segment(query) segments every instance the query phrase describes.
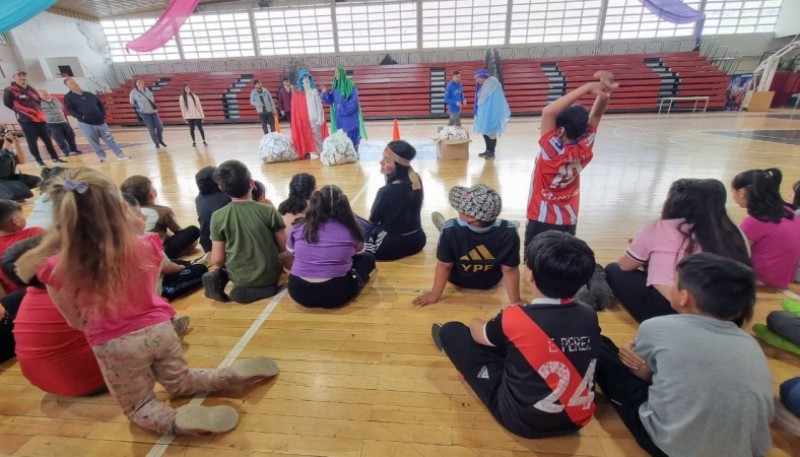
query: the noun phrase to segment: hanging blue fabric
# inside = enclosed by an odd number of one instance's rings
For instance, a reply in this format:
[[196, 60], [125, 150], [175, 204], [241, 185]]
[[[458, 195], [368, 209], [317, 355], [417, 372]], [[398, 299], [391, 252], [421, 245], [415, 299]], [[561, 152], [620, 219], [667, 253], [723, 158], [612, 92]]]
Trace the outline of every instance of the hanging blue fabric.
[[695, 22], [703, 18], [703, 13], [692, 8], [684, 3], [680, 0], [639, 0], [643, 5], [660, 19], [671, 23], [682, 24]]
[[49, 8], [55, 4], [57, 0], [20, 0], [18, 1], [4, 2], [1, 14], [0, 12], [0, 33], [4, 33], [25, 22], [41, 12]]

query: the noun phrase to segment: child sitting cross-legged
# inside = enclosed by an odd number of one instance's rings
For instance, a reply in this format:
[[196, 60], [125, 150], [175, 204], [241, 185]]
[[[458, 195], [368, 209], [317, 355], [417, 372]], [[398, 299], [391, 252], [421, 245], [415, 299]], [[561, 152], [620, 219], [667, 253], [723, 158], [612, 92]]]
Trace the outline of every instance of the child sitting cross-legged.
[[590, 421], [595, 408], [593, 384], [599, 338], [599, 326], [596, 312], [588, 305], [576, 301], [574, 297], [579, 288], [590, 280], [595, 269], [594, 253], [585, 242], [563, 232], [547, 231], [536, 236], [526, 249], [526, 280], [531, 284], [534, 298], [531, 304], [508, 306], [488, 322], [474, 318], [468, 327], [460, 322], [432, 325], [433, 342], [445, 353], [498, 422], [511, 432], [526, 438], [547, 437], [575, 432]]
[[212, 263], [218, 268], [202, 277], [206, 297], [219, 301], [229, 301], [224, 289], [229, 280], [235, 284], [230, 297], [235, 302], [245, 304], [275, 295], [278, 290], [277, 284], [283, 269], [279, 256], [285, 249], [286, 241], [285, 224], [275, 208], [252, 200], [253, 179], [246, 165], [236, 160], [229, 160], [219, 165], [214, 173], [214, 180], [231, 199], [231, 203], [213, 213], [210, 223], [210, 234], [212, 242]]
[[503, 279], [510, 304], [520, 304], [519, 249], [520, 241], [516, 225], [512, 222], [498, 218], [502, 208], [501, 196], [493, 189], [483, 184], [478, 184], [469, 188], [456, 186], [451, 189], [449, 195], [450, 205], [458, 211], [458, 218], [444, 222], [444, 217], [439, 213], [433, 213], [434, 224], [440, 229], [441, 233], [437, 250], [437, 262], [434, 276], [433, 289], [415, 298], [413, 303], [419, 307], [438, 302], [448, 281], [459, 287], [482, 289], [489, 289], [495, 287]]
[[654, 317], [641, 323], [635, 340], [619, 348], [604, 335], [598, 345], [597, 383], [640, 446], [652, 456], [765, 456], [771, 447], [770, 422], [773, 416], [773, 386], [771, 372], [762, 349], [754, 339], [735, 324], [750, 320], [753, 314], [756, 294], [753, 270], [743, 263], [715, 254], [705, 252], [687, 256], [677, 266], [676, 280], [669, 293], [670, 303], [678, 314]]
[[83, 331], [92, 348], [109, 390], [129, 419], [141, 427], [160, 433], [187, 434], [225, 432], [235, 427], [239, 417], [236, 410], [228, 406], [206, 407], [194, 404], [183, 405], [176, 410], [157, 398], [154, 391], [155, 382], [160, 383], [170, 394], [183, 396], [248, 386], [276, 375], [278, 370], [273, 360], [263, 357], [238, 361], [226, 368], [198, 370], [189, 368], [183, 355], [180, 341], [170, 321], [176, 311], [163, 299], [154, 293], [163, 255], [161, 243], [157, 237], [138, 235], [131, 220], [133, 216], [115, 184], [105, 175], [88, 168], [71, 169], [55, 179], [50, 188], [54, 204], [55, 226], [47, 233], [39, 246], [21, 257], [17, 265], [26, 263], [25, 259], [44, 260], [37, 273], [38, 278], [46, 285], [55, 305], [71, 327]]
[[163, 249], [168, 258], [175, 259], [193, 251], [199, 239], [200, 233], [199, 227], [194, 226], [182, 227], [178, 222], [175, 214], [172, 209], [166, 206], [154, 204], [158, 194], [149, 178], [141, 175], [134, 175], [126, 179], [120, 186], [123, 193], [128, 194], [135, 198], [143, 209], [154, 211], [157, 215], [157, 219], [151, 231], [159, 235], [163, 243]]
[[375, 269], [375, 256], [366, 252], [363, 229], [357, 221], [346, 196], [338, 186], [328, 185], [312, 194], [304, 217], [296, 220], [287, 242], [287, 250], [294, 255], [288, 283], [288, 290], [291, 297], [302, 306], [310, 307], [331, 308], [342, 306], [358, 294], [368, 281]]

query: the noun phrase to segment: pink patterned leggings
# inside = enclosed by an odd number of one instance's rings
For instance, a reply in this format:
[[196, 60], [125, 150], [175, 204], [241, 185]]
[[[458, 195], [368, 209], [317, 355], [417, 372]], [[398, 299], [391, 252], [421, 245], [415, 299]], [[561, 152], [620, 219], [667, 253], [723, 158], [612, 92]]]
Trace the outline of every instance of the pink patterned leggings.
[[125, 335], [93, 348], [96, 357], [109, 391], [121, 406], [125, 415], [135, 424], [160, 433], [181, 433], [174, 426], [177, 410], [157, 399], [154, 391], [155, 381], [160, 382], [170, 394], [177, 396], [193, 395], [198, 392], [209, 392], [227, 389], [238, 383], [231, 367], [220, 369], [190, 369], [183, 355], [180, 341], [169, 320]]

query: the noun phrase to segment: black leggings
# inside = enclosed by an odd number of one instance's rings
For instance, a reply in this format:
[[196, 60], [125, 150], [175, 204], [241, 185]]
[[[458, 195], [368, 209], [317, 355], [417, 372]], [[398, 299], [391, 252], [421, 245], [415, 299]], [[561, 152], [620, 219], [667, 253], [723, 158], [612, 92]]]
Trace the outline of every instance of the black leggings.
[[37, 142], [38, 138], [42, 140], [48, 153], [54, 160], [59, 158], [56, 151], [49, 133], [46, 123], [30, 122], [21, 122], [20, 126], [24, 134], [30, 153], [31, 153], [38, 165], [43, 163], [39, 150]]
[[666, 454], [655, 445], [645, 428], [639, 415], [639, 408], [648, 398], [649, 384], [636, 376], [619, 360], [618, 354], [619, 350], [611, 340], [601, 335], [596, 373], [596, 382], [609, 402], [614, 408], [641, 448], [654, 457], [666, 457]]
[[568, 233], [574, 236], [576, 233], [576, 225], [560, 225], [545, 223], [533, 220], [528, 220], [526, 226], [523, 246], [526, 248], [531, 241], [535, 238], [535, 236], [546, 231], [554, 230]]
[[484, 140], [486, 149], [486, 153], [487, 152], [494, 154], [497, 142], [497, 138], [493, 139], [486, 135], [483, 135]]
[[205, 141], [205, 136], [202, 121], [202, 119], [187, 119], [188, 124], [190, 128], [190, 134], [194, 143], [195, 139], [195, 127], [199, 130], [202, 140]]
[[361, 291], [368, 281], [371, 273], [375, 267], [375, 257], [369, 253], [365, 253], [353, 257], [352, 269], [345, 276], [333, 278], [323, 282], [309, 282], [294, 275], [289, 275], [288, 286], [288, 291], [291, 297], [299, 304], [306, 307], [319, 308], [335, 308], [343, 305], [352, 299]]
[[200, 234], [199, 228], [195, 226], [189, 226], [165, 239], [163, 243], [164, 252], [169, 259], [176, 259], [183, 253], [194, 245], [198, 241]]
[[677, 313], [672, 309], [670, 302], [654, 287], [646, 285], [647, 273], [641, 270], [623, 271], [615, 261], [605, 266], [606, 279], [614, 294], [637, 322], [641, 322], [654, 317]]

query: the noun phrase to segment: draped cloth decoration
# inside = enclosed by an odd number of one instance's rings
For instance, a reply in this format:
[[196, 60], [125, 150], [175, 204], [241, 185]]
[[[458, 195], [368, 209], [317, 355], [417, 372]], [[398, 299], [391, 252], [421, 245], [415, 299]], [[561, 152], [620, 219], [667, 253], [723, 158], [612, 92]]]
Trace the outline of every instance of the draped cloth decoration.
[[0, 15], [0, 33], [4, 33], [25, 22], [41, 12], [49, 8], [55, 4], [57, 0], [20, 0], [16, 1], [3, 2], [3, 11]]
[[169, 6], [155, 24], [146, 32], [138, 38], [128, 43], [126, 46], [127, 51], [144, 52], [150, 52], [161, 47], [177, 34], [187, 18], [191, 16], [199, 3], [199, 0], [172, 0]]
[[639, 0], [643, 5], [660, 19], [671, 23], [682, 24], [690, 23], [698, 21], [703, 18], [703, 13], [694, 9], [686, 4], [681, 0]]

